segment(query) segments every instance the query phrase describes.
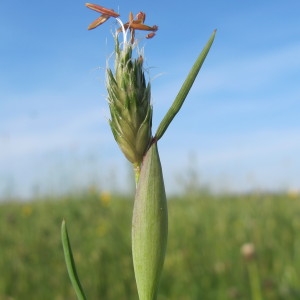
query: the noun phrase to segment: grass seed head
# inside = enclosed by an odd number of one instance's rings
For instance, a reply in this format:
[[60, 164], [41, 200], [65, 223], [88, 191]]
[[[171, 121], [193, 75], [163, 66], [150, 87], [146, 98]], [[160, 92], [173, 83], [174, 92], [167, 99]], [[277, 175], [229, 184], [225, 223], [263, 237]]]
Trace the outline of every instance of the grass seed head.
[[115, 68], [114, 73], [109, 67], [107, 70], [107, 86], [109, 106], [111, 115], [110, 124], [114, 137], [120, 148], [128, 160], [133, 164], [140, 165], [143, 157], [148, 148], [151, 141], [152, 135], [151, 126], [152, 128], [152, 107], [150, 101], [151, 95], [150, 88], [150, 84], [146, 82], [143, 66], [143, 58], [141, 54], [136, 58], [132, 58], [132, 51], [133, 45], [129, 43], [120, 48], [118, 39], [116, 37], [115, 41], [116, 45], [115, 50]]

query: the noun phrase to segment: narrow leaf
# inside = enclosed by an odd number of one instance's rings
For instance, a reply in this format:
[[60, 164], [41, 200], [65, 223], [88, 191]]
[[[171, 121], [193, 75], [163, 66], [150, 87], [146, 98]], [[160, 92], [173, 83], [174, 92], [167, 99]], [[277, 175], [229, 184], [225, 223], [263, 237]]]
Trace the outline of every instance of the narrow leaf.
[[171, 122], [180, 109], [193, 84], [208, 53], [215, 38], [216, 30], [212, 34], [210, 38], [195, 62], [187, 77], [177, 95], [172, 105], [161, 122], [158, 128], [154, 138], [157, 142], [161, 138]]
[[70, 243], [69, 239], [66, 225], [65, 220], [63, 220], [61, 228], [61, 235], [65, 260], [70, 280], [77, 296], [78, 300], [86, 300], [86, 298], [80, 282], [79, 278], [77, 274], [76, 268], [74, 260]]

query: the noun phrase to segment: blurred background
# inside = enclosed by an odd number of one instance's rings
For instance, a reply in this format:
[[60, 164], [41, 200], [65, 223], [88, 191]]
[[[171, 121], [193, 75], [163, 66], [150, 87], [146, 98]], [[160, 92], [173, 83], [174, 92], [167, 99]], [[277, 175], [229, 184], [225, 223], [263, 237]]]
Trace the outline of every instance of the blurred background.
[[[197, 175], [198, 184], [204, 185], [214, 192], [284, 191], [289, 190], [300, 191], [300, 123], [299, 119], [300, 101], [300, 50], [299, 1], [259, 1], [243, 2], [205, 1], [195, 2], [190, 0], [183, 2], [116, 1], [112, 0], [98, 4], [117, 10], [123, 20], [127, 21], [129, 11], [146, 11], [148, 25], [159, 25], [159, 30], [153, 39], [145, 41], [143, 33], [138, 33], [140, 47], [144, 47], [146, 73], [152, 85], [152, 100], [154, 107], [154, 132], [177, 93], [190, 68], [214, 29], [218, 30], [214, 44], [192, 89], [182, 109], [159, 144], [167, 192], [173, 194], [184, 191], [188, 170]], [[15, 197], [26, 199], [36, 195], [61, 194], [79, 191], [93, 185], [108, 191], [128, 192], [131, 188], [131, 169], [114, 142], [108, 123], [109, 115], [105, 87], [105, 67], [113, 52], [113, 33], [117, 25], [114, 20], [110, 20], [99, 28], [89, 32], [86, 28], [99, 14], [84, 7], [84, 2], [72, 1], [44, 3], [34, 0], [29, 3], [2, 1], [0, 7], [0, 198]]]

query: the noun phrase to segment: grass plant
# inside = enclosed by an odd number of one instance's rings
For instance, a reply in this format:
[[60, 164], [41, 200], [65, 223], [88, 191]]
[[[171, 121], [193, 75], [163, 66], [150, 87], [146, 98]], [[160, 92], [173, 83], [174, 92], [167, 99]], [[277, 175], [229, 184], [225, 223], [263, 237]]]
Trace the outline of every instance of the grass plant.
[[[146, 14], [140, 11], [135, 17], [130, 11], [128, 22], [122, 23], [119, 14], [112, 10], [96, 4], [86, 3], [87, 7], [102, 14], [89, 25], [88, 29], [93, 29], [104, 23], [110, 18], [115, 18], [119, 25], [114, 36], [115, 44], [114, 55], [115, 59], [113, 69], [108, 65], [106, 70], [108, 99], [110, 114], [109, 122], [114, 138], [123, 154], [132, 165], [135, 173], [136, 191], [134, 202], [131, 233], [133, 265], [139, 298], [141, 300], [157, 300], [160, 279], [164, 263], [168, 233], [168, 219], [167, 202], [162, 169], [157, 144], [180, 109], [193, 84], [214, 40], [215, 35], [214, 31], [192, 68], [173, 103], [158, 127], [156, 133], [152, 135], [152, 116], [151, 91], [150, 83], [146, 81], [144, 73], [144, 51], [138, 49], [139, 43], [135, 36], [137, 30], [149, 32], [145, 38], [153, 38], [159, 27], [155, 25], [151, 26], [145, 24]], [[69, 276], [79, 300], [87, 299], [78, 276], [65, 221], [63, 221], [61, 232], [64, 251]]]

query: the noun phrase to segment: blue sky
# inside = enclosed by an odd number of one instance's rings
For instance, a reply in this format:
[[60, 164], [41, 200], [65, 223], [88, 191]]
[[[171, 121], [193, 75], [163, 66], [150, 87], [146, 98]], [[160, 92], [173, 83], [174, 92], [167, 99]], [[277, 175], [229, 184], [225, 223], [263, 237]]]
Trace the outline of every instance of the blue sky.
[[[299, 1], [197, 1], [187, 0], [183, 3], [174, 1], [106, 1], [97, 3], [120, 12], [122, 20], [127, 20], [128, 11], [147, 13], [146, 24], [160, 26], [156, 37], [146, 41], [140, 33], [141, 45], [145, 47], [146, 66], [152, 85], [152, 100], [154, 107], [154, 131], [176, 95], [191, 66], [214, 29], [218, 30], [215, 41], [200, 73], [182, 109], [159, 144], [167, 191], [171, 193], [181, 190], [192, 172], [196, 171], [200, 183], [209, 185], [214, 191], [232, 191], [300, 189], [300, 84], [300, 40]], [[104, 190], [118, 189], [125, 190], [130, 182], [130, 167], [116, 146], [107, 123], [109, 116], [106, 99], [104, 72], [106, 61], [113, 51], [112, 31], [117, 27], [113, 19], [91, 32], [86, 27], [99, 15], [85, 7], [82, 1], [52, 1], [47, 3], [33, 0], [29, 2], [19, 1], [1, 1], [0, 9], [0, 196], [17, 196], [26, 197], [40, 193], [63, 193], [69, 191], [76, 191], [93, 184]]]

